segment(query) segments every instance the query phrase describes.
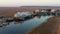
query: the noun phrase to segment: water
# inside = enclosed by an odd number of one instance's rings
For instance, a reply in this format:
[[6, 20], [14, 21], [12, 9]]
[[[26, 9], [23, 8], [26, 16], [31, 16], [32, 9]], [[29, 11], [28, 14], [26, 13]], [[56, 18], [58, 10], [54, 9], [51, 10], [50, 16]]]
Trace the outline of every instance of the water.
[[36, 27], [43, 22], [46, 22], [48, 18], [52, 17], [50, 16], [41, 16], [40, 18], [36, 18], [36, 17], [32, 19], [26, 21], [19, 23], [21, 22], [15, 23], [17, 22], [12, 22], [9, 24], [2, 27], [0, 27], [0, 34], [24, 34], [29, 31], [33, 28]]

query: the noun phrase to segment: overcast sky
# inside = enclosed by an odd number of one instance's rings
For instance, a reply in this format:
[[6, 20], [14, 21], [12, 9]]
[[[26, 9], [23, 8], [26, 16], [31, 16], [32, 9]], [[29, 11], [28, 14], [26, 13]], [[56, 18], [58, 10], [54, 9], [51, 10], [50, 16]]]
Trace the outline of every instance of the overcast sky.
[[60, 0], [0, 0], [0, 7], [13, 7], [17, 6], [15, 7], [22, 6], [28, 6], [26, 5], [31, 6], [60, 6]]

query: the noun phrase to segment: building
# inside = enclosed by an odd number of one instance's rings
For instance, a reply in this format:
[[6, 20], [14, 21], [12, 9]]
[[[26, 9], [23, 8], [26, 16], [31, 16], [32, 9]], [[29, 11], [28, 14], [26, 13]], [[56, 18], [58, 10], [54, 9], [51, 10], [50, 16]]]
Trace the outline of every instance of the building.
[[56, 10], [55, 12], [56, 16], [60, 16], [60, 10]]
[[32, 13], [30, 12], [16, 12], [18, 13], [14, 14], [14, 17], [24, 17], [32, 15]]
[[21, 12], [16, 12], [18, 13], [14, 14], [14, 17], [19, 17], [20, 13]]

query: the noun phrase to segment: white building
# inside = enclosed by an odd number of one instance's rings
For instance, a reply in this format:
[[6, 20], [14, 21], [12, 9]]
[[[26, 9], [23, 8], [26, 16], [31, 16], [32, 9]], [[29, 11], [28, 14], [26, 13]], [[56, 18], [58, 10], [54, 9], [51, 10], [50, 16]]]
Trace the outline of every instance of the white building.
[[36, 12], [34, 13], [40, 12], [38, 9], [34, 11]]
[[14, 14], [14, 17], [19, 17], [20, 13], [21, 12], [16, 12], [18, 13]]
[[54, 13], [55, 11], [55, 9], [53, 9], [50, 11]]
[[31, 12], [16, 12], [18, 13], [14, 14], [14, 17], [25, 17], [31, 15]]
[[41, 12], [48, 12], [46, 10], [42, 10]]

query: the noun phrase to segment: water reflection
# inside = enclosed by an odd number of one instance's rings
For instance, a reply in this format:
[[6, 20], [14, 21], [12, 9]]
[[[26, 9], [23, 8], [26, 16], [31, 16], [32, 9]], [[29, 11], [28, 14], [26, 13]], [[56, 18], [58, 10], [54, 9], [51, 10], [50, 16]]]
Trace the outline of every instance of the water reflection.
[[[0, 27], [6, 26], [11, 24], [9, 23], [13, 23], [11, 22], [0, 22]], [[17, 24], [21, 23], [21, 24], [25, 21], [16, 22], [15, 20], [14, 24]]]
[[[8, 22], [0, 21], [0, 26], [7, 25], [8, 25], [13, 22]], [[14, 21], [13, 20], [14, 24], [18, 24], [21, 23], [21, 24], [25, 21]], [[42, 17], [40, 16], [36, 16], [34, 17], [40, 19]], [[28, 21], [27, 19], [26, 21]], [[44, 17], [45, 17], [45, 16], [44, 15]], [[29, 20], [30, 20], [30, 19], [29, 18]]]
[[20, 24], [18, 23], [23, 24], [24, 21], [19, 21], [21, 22], [14, 22], [14, 24]]
[[42, 16], [35, 16], [35, 18], [40, 18]]
[[[0, 21], [1, 24], [5, 24], [1, 26], [3, 27], [0, 28], [0, 34], [24, 34], [29, 31], [33, 28], [36, 27], [43, 22], [46, 22], [48, 18], [52, 17], [50, 16], [37, 16], [34, 18], [26, 21], [16, 22], [12, 22], [6, 23], [8, 22], [4, 23], [6, 22], [1, 23]], [[36, 19], [36, 17], [37, 17], [37, 18]]]
[[[10, 24], [12, 22], [7, 22], [0, 20], [0, 27], [2, 27]], [[25, 21], [14, 21], [13, 20], [14, 24], [18, 24], [21, 23], [21, 24]], [[35, 16], [35, 18], [40, 18], [42, 16]], [[29, 18], [28, 20], [24, 20], [26, 21], [30, 20]], [[33, 18], [32, 17], [32, 19], [33, 19]]]

